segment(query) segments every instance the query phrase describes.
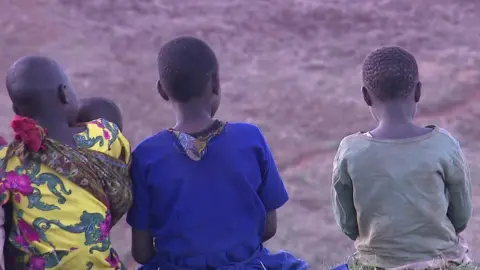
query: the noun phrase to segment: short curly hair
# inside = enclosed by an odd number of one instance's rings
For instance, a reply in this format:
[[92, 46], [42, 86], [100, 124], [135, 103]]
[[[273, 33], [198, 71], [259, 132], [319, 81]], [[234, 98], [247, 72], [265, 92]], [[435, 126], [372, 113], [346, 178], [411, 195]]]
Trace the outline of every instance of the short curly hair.
[[218, 74], [218, 62], [215, 54], [208, 44], [197, 38], [189, 36], [180, 36], [168, 42], [162, 46], [158, 55], [158, 66], [161, 85], [169, 96], [174, 100], [184, 103], [189, 101], [193, 98], [199, 97], [203, 95], [207, 85], [212, 78], [213, 75]]
[[367, 56], [363, 65], [362, 74], [364, 87], [376, 96], [380, 101], [391, 101], [408, 97], [413, 91], [419, 80], [419, 75], [417, 63], [414, 56], [406, 50], [400, 47], [394, 46], [378, 48]]

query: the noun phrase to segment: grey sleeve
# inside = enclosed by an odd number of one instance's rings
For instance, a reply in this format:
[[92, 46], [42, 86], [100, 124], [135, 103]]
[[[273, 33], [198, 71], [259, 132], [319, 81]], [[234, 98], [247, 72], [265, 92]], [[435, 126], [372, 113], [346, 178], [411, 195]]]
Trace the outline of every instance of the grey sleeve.
[[450, 161], [445, 171], [445, 179], [446, 187], [449, 199], [449, 205], [447, 215], [454, 226], [455, 230], [462, 230], [467, 224], [472, 215], [472, 204], [471, 181], [468, 164], [460, 147], [457, 141], [452, 138], [455, 142], [455, 146], [450, 156]]
[[332, 200], [335, 219], [338, 225], [341, 229], [350, 239], [355, 240], [358, 235], [357, 215], [353, 200], [353, 189], [352, 182], [347, 170], [347, 163], [343, 156], [342, 144], [341, 143], [334, 160], [332, 178]]

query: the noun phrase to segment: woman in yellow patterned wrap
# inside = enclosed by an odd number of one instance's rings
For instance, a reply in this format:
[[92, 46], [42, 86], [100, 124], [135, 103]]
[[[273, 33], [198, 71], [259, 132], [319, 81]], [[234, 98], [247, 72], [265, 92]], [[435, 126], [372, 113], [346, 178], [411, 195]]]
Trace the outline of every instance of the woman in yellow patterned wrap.
[[[110, 229], [130, 207], [132, 198], [128, 173], [128, 166], [130, 159], [130, 145], [116, 125], [101, 118], [81, 125], [72, 127], [78, 107], [75, 96], [63, 71], [53, 60], [42, 57], [27, 57], [19, 60], [11, 67], [7, 76], [7, 88], [16, 112], [19, 116], [11, 123], [15, 133], [15, 141], [9, 145], [0, 149], [0, 197], [2, 201], [12, 203], [13, 209], [13, 227], [10, 231], [5, 259], [6, 269], [125, 269], [111, 245], [109, 235]], [[35, 103], [26, 102], [26, 97], [31, 98], [35, 97]], [[33, 109], [32, 104], [43, 104]]]

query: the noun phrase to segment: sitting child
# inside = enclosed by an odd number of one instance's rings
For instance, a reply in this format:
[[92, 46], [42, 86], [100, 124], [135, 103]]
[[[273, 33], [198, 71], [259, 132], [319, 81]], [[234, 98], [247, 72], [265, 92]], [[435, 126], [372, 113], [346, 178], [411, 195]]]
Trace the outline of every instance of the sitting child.
[[307, 269], [307, 264], [286, 252], [271, 254], [262, 244], [275, 235], [277, 227], [276, 210], [287, 202], [288, 196], [271, 152], [260, 130], [254, 125], [243, 123], [228, 123], [213, 119], [220, 103], [220, 85], [217, 59], [211, 48], [201, 40], [191, 37], [180, 37], [166, 43], [161, 49], [158, 58], [159, 75], [158, 92], [167, 101], [171, 102], [176, 116], [176, 124], [173, 128], [162, 131], [146, 139], [134, 150], [132, 158], [132, 178], [134, 194], [134, 203], [127, 217], [127, 221], [132, 227], [132, 253], [135, 260], [143, 264], [145, 269]]
[[112, 101], [108, 99], [101, 97], [92, 97], [80, 100], [80, 106], [77, 117], [77, 123], [85, 123], [101, 118], [105, 119], [111, 122], [116, 124], [118, 128], [122, 131], [123, 123], [121, 112], [118, 106]]
[[363, 97], [378, 125], [375, 129], [368, 132], [361, 132], [348, 136], [342, 140], [334, 161], [333, 176], [333, 201], [336, 220], [344, 233], [354, 241], [357, 251], [354, 257], [359, 264], [371, 267], [406, 269], [438, 268], [470, 264], [466, 244], [458, 234], [464, 230], [472, 214], [472, 204], [471, 185], [468, 165], [457, 140], [444, 129], [434, 126], [423, 127], [414, 124], [413, 120], [421, 94], [421, 87], [416, 60], [413, 55], [399, 47], [385, 47], [376, 50], [367, 57], [363, 66]]

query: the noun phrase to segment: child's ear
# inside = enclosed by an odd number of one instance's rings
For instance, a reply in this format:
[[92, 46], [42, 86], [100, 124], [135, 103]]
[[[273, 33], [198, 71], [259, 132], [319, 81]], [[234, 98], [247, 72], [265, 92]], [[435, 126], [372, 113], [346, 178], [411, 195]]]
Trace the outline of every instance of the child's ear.
[[213, 75], [212, 73], [212, 90], [213, 94], [218, 95], [219, 95], [220, 91], [220, 84], [219, 77], [218, 73], [214, 73]]
[[372, 106], [372, 100], [370, 96], [370, 95], [365, 87], [362, 87], [362, 93], [364, 100], [367, 105], [368, 106]]
[[161, 84], [160, 80], [158, 80], [157, 83], [157, 90], [160, 95], [165, 101], [169, 101], [169, 98], [164, 89], [162, 85]]
[[418, 82], [416, 86], [415, 87], [415, 94], [414, 99], [415, 97], [415, 101], [417, 104], [420, 100], [421, 96], [421, 90], [422, 86], [421, 82]]
[[67, 86], [64, 84], [62, 84], [58, 86], [57, 94], [60, 101], [64, 105], [69, 103], [68, 97], [66, 92], [67, 90]]

